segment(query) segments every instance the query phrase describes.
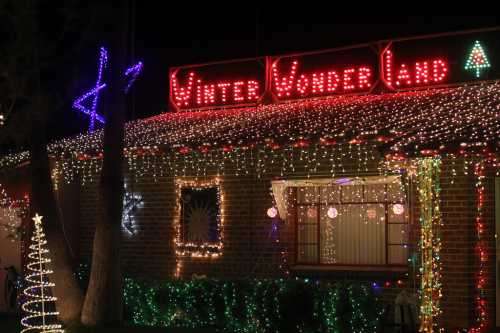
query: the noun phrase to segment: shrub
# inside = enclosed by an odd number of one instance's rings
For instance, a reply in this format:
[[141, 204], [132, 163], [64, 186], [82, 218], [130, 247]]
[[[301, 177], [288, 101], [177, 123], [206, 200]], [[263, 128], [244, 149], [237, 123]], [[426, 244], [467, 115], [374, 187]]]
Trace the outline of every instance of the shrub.
[[134, 324], [148, 326], [199, 328], [208, 327], [216, 327], [225, 332], [265, 333], [280, 332], [376, 332], [380, 323], [381, 307], [369, 286], [358, 283], [338, 283], [332, 284], [312, 282], [307, 280], [288, 279], [225, 281], [208, 279], [196, 280], [176, 280], [161, 282], [147, 282], [127, 278], [124, 291], [126, 310]]

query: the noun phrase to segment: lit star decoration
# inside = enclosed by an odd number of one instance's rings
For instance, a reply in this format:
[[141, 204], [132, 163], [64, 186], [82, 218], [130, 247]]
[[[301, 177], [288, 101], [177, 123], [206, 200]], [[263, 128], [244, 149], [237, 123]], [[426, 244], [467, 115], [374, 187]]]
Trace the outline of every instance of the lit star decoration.
[[[98, 72], [97, 80], [95, 86], [89, 91], [75, 100], [73, 104], [73, 107], [80, 111], [89, 116], [89, 132], [93, 132], [95, 128], [95, 122], [97, 121], [104, 125], [105, 122], [104, 118], [101, 115], [97, 114], [97, 107], [99, 94], [100, 90], [106, 87], [106, 84], [102, 82], [102, 78], [103, 70], [107, 67], [108, 55], [106, 49], [102, 46], [100, 49], [100, 54]], [[92, 99], [90, 108], [85, 107], [82, 103], [85, 99], [86, 100], [90, 98]]]
[[36, 214], [33, 220], [35, 224], [35, 228], [34, 233], [31, 239], [30, 252], [27, 257], [32, 261], [27, 264], [28, 273], [25, 279], [27, 286], [23, 291], [24, 295], [28, 300], [22, 304], [22, 310], [27, 314], [20, 320], [23, 327], [21, 333], [32, 331], [48, 332], [53, 333], [63, 333], [62, 325], [55, 323], [59, 312], [51, 310], [58, 299], [52, 295], [51, 289], [56, 284], [49, 282], [48, 275], [54, 273], [46, 267], [51, 261], [48, 257], [49, 250], [44, 247], [47, 243], [43, 230], [42, 221], [42, 216]]
[[137, 64], [132, 66], [125, 71], [125, 76], [129, 77], [129, 79], [126, 86], [124, 90], [126, 94], [127, 93], [128, 93], [131, 87], [141, 72], [143, 67], [143, 63], [142, 62], [138, 62]]
[[[107, 67], [108, 61], [108, 55], [107, 51], [104, 47], [100, 47], [100, 54], [98, 72], [97, 80], [95, 86], [89, 91], [75, 100], [72, 106], [90, 117], [89, 128], [89, 132], [94, 132], [96, 121], [102, 124], [106, 123], [104, 117], [97, 113], [98, 98], [101, 90], [106, 87], [106, 84], [102, 82], [104, 69]], [[135, 81], [141, 72], [143, 67], [143, 62], [139, 62], [125, 70], [124, 75], [129, 78], [123, 92], [127, 94]], [[82, 104], [86, 99], [92, 99], [90, 109]]]
[[123, 206], [122, 225], [122, 229], [130, 236], [136, 235], [137, 229], [137, 224], [135, 220], [135, 216], [136, 210], [143, 207], [144, 203], [141, 195], [132, 192], [128, 190], [127, 186], [125, 184], [124, 191]]
[[475, 43], [471, 51], [467, 60], [464, 68], [467, 70], [475, 70], [476, 77], [479, 78], [482, 70], [491, 67], [490, 63], [484, 50], [479, 41], [475, 41]]

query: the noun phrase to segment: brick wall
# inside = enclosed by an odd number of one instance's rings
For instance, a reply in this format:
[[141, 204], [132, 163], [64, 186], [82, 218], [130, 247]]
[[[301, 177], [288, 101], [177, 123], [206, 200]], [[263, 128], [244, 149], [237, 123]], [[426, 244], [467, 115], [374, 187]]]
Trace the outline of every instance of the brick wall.
[[[280, 227], [280, 245], [272, 244], [269, 239], [270, 221], [265, 212], [271, 206], [270, 181], [280, 173], [281, 162], [266, 165], [267, 172], [260, 176], [253, 174], [242, 176], [221, 176], [221, 185], [225, 194], [224, 215], [225, 219], [223, 255], [217, 259], [182, 258], [181, 274], [185, 278], [194, 274], [225, 278], [239, 278], [248, 276], [265, 277], [282, 276], [279, 266], [282, 262], [281, 250], [286, 248], [289, 252], [286, 258], [293, 269], [295, 240], [293, 219]], [[471, 168], [468, 175], [463, 175], [464, 160], [444, 159], [442, 165], [441, 188], [443, 226], [442, 231], [442, 244], [443, 290], [441, 324], [448, 329], [470, 326], [475, 318], [473, 309], [475, 272], [476, 268], [474, 220], [476, 210], [475, 201], [475, 177]], [[136, 212], [136, 219], [140, 229], [136, 236], [128, 237], [124, 234], [123, 255], [123, 266], [125, 271], [136, 276], [157, 279], [165, 279], [173, 276], [176, 266], [173, 241], [174, 237], [173, 223], [176, 212], [174, 176], [159, 177], [155, 183], [152, 177], [145, 176], [128, 185], [143, 196], [144, 207]], [[410, 268], [406, 274], [394, 272], [380, 274], [348, 272], [326, 272], [303, 271], [297, 272], [292, 269], [292, 274], [321, 277], [327, 279], [357, 279], [366, 281], [381, 280], [402, 280], [403, 286], [392, 285], [382, 291], [382, 299], [391, 303], [403, 287], [412, 292], [418, 288], [418, 278]], [[488, 267], [488, 287], [489, 319], [494, 322], [495, 298], [494, 198], [494, 177], [490, 172], [486, 178], [485, 221], [487, 226], [486, 235], [491, 266]], [[82, 256], [90, 259], [93, 230], [98, 212], [97, 185], [94, 181], [81, 189], [81, 244]], [[309, 173], [304, 161], [297, 161], [294, 172], [284, 176], [302, 177], [311, 176], [324, 177], [330, 175], [330, 161], [318, 157], [316, 170]], [[361, 166], [355, 161], [344, 161], [345, 174], [351, 176], [378, 173], [378, 155], [374, 152], [374, 158]], [[418, 247], [419, 231], [419, 208], [416, 192], [416, 186], [412, 186], [411, 207], [411, 240], [414, 247]], [[231, 169], [236, 166], [226, 163], [225, 172], [232, 175]], [[457, 169], [455, 177], [452, 169]]]

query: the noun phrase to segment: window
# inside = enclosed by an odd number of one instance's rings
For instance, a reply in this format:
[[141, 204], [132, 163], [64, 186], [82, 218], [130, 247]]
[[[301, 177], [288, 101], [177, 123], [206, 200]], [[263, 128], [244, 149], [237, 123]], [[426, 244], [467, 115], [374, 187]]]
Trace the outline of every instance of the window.
[[408, 211], [405, 198], [405, 192], [398, 177], [396, 182], [384, 183], [378, 181], [362, 184], [353, 184], [349, 182], [340, 185], [308, 186], [297, 187], [297, 203], [296, 207], [297, 229], [297, 263], [302, 264], [361, 265], [405, 265], [407, 261], [408, 221]]
[[220, 192], [220, 185], [218, 179], [213, 181], [199, 182], [178, 180], [177, 182], [179, 216], [177, 225], [176, 250], [177, 255], [199, 257], [217, 257], [221, 254], [222, 246], [222, 237], [221, 232], [223, 221], [221, 205], [223, 197]]

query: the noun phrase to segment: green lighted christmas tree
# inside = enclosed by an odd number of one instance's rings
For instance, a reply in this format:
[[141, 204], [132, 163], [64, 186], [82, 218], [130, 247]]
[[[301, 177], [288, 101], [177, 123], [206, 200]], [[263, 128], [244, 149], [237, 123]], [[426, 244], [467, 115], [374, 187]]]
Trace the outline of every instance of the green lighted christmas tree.
[[30, 250], [28, 257], [30, 261], [27, 265], [26, 287], [24, 290], [24, 294], [27, 299], [22, 306], [25, 315], [21, 321], [23, 328], [21, 332], [60, 333], [64, 332], [61, 325], [57, 323], [56, 317], [59, 313], [55, 310], [55, 305], [56, 297], [51, 296], [51, 288], [56, 285], [48, 281], [48, 274], [54, 273], [45, 266], [51, 262], [47, 255], [50, 251], [44, 247], [47, 243], [42, 225], [42, 217], [37, 214], [33, 219], [35, 223], [35, 228], [29, 248]]
[[491, 66], [488, 60], [485, 52], [479, 41], [476, 41], [472, 49], [466, 62], [465, 69], [468, 70], [475, 70], [476, 74], [476, 77], [480, 78], [481, 70], [483, 69], [491, 67]]

